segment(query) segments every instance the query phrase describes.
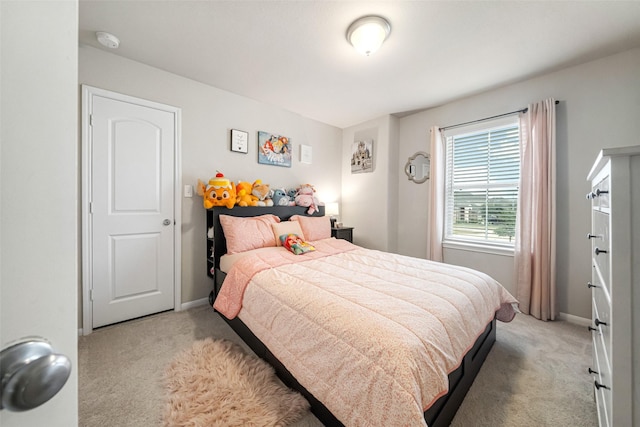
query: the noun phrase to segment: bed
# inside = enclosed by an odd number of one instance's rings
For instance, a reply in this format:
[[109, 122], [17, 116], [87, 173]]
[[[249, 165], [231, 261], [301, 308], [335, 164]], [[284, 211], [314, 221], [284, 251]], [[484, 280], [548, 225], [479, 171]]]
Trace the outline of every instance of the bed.
[[[272, 365], [285, 384], [301, 392], [310, 403], [312, 412], [325, 425], [426, 425], [433, 427], [449, 425], [495, 341], [497, 320], [510, 321], [515, 314], [515, 299], [494, 280], [474, 270], [361, 248], [348, 242], [331, 238], [309, 239], [317, 251], [296, 256], [281, 247], [253, 248], [239, 254], [233, 264], [226, 265], [227, 239], [221, 220], [275, 215], [282, 223], [292, 218], [307, 219], [306, 207], [257, 207], [213, 208], [207, 211], [207, 225], [211, 230], [210, 254], [215, 285], [210, 300], [221, 316], [256, 353]], [[311, 217], [323, 217], [322, 208]]]

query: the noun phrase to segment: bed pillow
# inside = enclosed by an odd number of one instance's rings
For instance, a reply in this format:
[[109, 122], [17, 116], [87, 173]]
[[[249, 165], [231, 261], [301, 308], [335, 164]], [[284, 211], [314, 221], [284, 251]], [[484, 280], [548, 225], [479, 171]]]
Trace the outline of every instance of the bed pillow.
[[299, 236], [304, 240], [306, 240], [304, 234], [301, 229], [299, 222], [295, 221], [283, 221], [283, 222], [272, 224], [273, 233], [276, 240], [276, 246], [282, 246], [282, 243], [279, 236], [290, 234], [295, 234]]
[[294, 254], [297, 255], [303, 254], [308, 252], [315, 251], [315, 248], [299, 236], [295, 234], [291, 233], [292, 234], [285, 234], [281, 235], [279, 239], [283, 247], [285, 248]]
[[226, 215], [220, 215], [219, 218], [225, 235], [227, 247], [227, 253], [232, 254], [263, 247], [276, 247], [276, 242], [271, 225], [280, 221], [279, 217], [272, 215], [264, 215], [253, 217], [238, 217]]
[[291, 221], [299, 221], [304, 237], [305, 235], [306, 240], [313, 241], [325, 239], [331, 237], [331, 228], [330, 217], [326, 216], [318, 217], [312, 217], [297, 215], [295, 215], [290, 218]]

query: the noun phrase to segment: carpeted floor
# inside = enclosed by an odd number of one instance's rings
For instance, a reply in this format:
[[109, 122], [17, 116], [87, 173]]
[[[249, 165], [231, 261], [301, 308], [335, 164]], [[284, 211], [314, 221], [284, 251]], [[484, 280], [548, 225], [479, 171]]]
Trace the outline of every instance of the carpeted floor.
[[[498, 322], [497, 341], [451, 425], [458, 427], [483, 426], [499, 427], [516, 426], [581, 426], [588, 427], [597, 425], [592, 381], [587, 372], [591, 358], [590, 336], [585, 327], [573, 325], [563, 321], [542, 322], [526, 315], [518, 315], [513, 322], [506, 324]], [[162, 377], [166, 367], [177, 354], [191, 346], [195, 340], [208, 338], [232, 340], [248, 348], [208, 305], [181, 312], [167, 312], [99, 329], [89, 336], [79, 338], [79, 424], [83, 427], [111, 426], [130, 427], [160, 426], [162, 421], [163, 395]], [[296, 427], [317, 427], [322, 425], [309, 412], [304, 418], [292, 426]]]

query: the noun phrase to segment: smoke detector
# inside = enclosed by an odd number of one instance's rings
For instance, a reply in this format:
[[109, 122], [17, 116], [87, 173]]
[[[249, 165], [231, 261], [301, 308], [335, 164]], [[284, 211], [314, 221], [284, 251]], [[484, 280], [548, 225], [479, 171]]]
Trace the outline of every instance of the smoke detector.
[[113, 34], [106, 32], [100, 31], [96, 33], [96, 37], [100, 44], [106, 47], [113, 49], [117, 49], [120, 43], [119, 39]]

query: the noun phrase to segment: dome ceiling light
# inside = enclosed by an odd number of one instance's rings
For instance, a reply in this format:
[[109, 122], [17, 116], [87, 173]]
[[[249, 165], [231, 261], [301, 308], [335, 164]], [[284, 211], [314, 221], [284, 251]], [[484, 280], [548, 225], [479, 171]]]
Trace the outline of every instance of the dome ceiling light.
[[348, 41], [361, 53], [368, 56], [377, 51], [383, 43], [390, 35], [391, 27], [387, 20], [379, 16], [364, 16], [353, 22], [348, 28], [346, 36]]

